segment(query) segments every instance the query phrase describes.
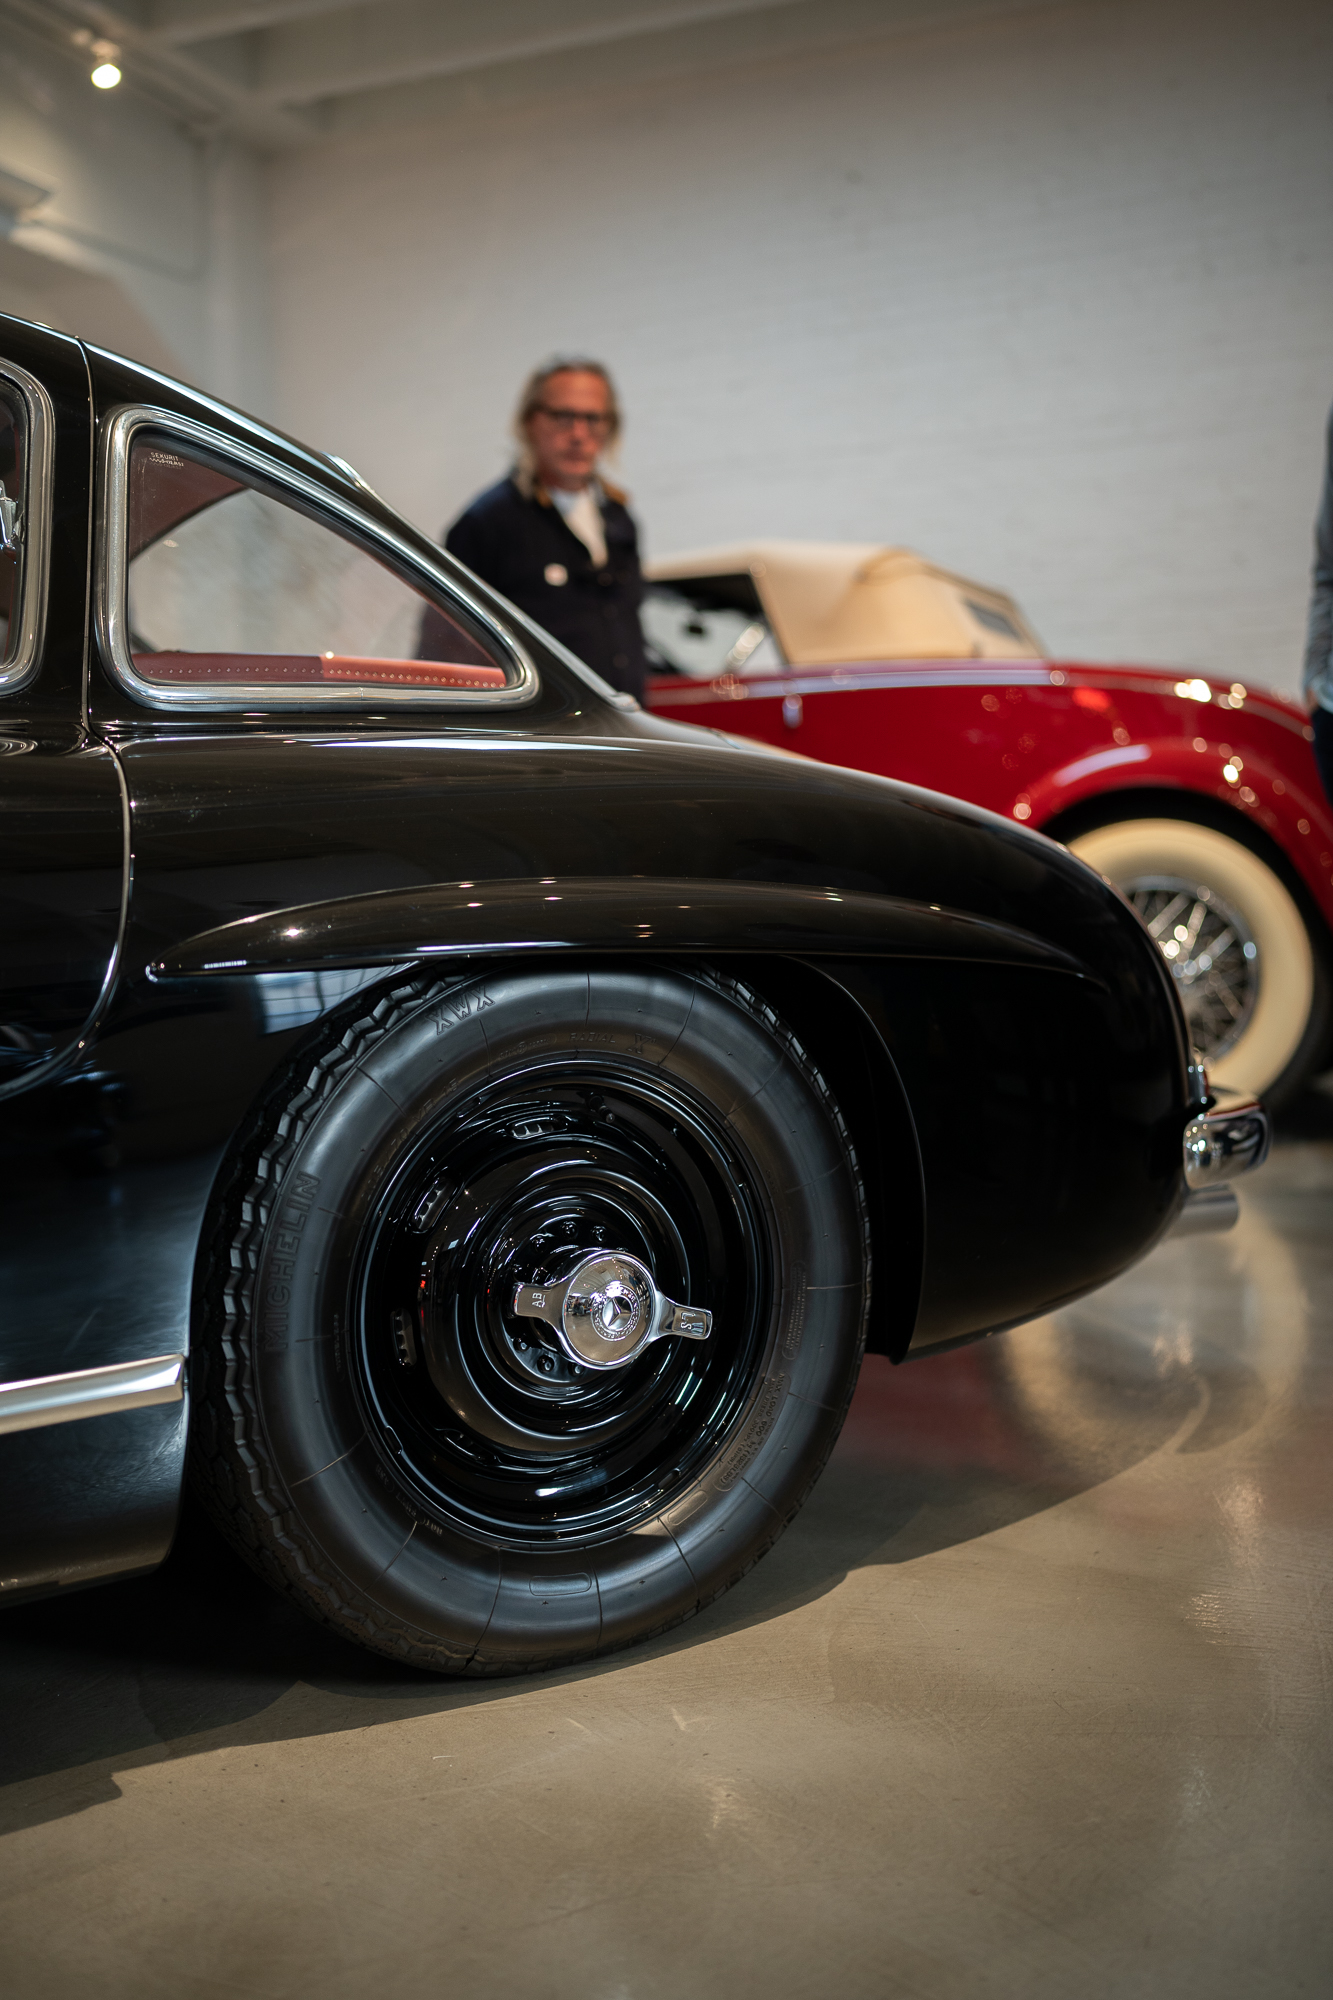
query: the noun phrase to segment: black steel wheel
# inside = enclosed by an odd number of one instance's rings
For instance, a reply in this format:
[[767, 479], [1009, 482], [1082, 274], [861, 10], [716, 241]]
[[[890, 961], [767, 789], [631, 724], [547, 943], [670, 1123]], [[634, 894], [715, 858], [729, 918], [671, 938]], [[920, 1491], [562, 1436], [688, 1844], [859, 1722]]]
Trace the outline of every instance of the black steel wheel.
[[274, 1087], [227, 1174], [201, 1284], [194, 1372], [196, 1477], [215, 1516], [252, 1562], [307, 1609], [379, 1651], [447, 1671], [510, 1672], [607, 1651], [681, 1620], [727, 1587], [775, 1540], [820, 1471], [840, 1427], [862, 1352], [868, 1277], [864, 1205], [855, 1159], [835, 1106], [807, 1055], [767, 1007], [741, 985], [707, 974], [598, 966], [403, 985], [349, 1010]]

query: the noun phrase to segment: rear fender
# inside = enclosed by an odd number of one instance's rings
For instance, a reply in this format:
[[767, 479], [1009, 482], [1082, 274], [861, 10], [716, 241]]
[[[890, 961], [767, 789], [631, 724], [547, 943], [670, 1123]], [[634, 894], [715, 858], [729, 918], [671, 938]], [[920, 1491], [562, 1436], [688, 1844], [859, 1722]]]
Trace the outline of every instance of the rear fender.
[[[150, 978], [185, 985], [274, 974], [437, 965], [459, 969], [503, 958], [539, 964], [549, 953], [649, 961], [671, 958], [716, 964], [751, 983], [792, 1027], [818, 1065], [846, 1121], [864, 1175], [872, 1230], [873, 1281], [869, 1347], [899, 1361], [916, 1335], [927, 1276], [926, 1175], [913, 1103], [931, 1098], [931, 1058], [917, 1025], [900, 1029], [914, 1064], [913, 1081], [905, 1086], [881, 1023], [883, 978], [911, 964], [973, 994], [992, 977], [1018, 975], [1114, 1006], [1107, 988], [1070, 953], [1014, 925], [875, 894], [764, 882], [577, 877], [441, 884], [352, 896], [265, 913], [185, 939], [149, 968]], [[946, 1314], [950, 1333], [972, 1312], [970, 1299]], [[948, 1203], [948, 1166], [936, 1170], [936, 1199]], [[970, 974], [960, 982], [947, 969]]]
[[579, 877], [430, 884], [350, 896], [264, 912], [184, 939], [147, 968], [154, 981], [305, 971], [315, 972], [536, 951], [810, 956], [927, 959], [1014, 966], [1091, 977], [1075, 956], [1017, 926], [942, 907], [877, 894], [801, 885], [704, 878]]
[[726, 967], [757, 990], [790, 1025], [817, 1066], [837, 1102], [854, 1146], [865, 1189], [870, 1224], [872, 1278], [867, 1350], [898, 1362], [905, 1357], [917, 1320], [925, 1258], [925, 1187], [915, 1121], [894, 1060], [865, 1008], [838, 975], [845, 968], [774, 958], [758, 958]]

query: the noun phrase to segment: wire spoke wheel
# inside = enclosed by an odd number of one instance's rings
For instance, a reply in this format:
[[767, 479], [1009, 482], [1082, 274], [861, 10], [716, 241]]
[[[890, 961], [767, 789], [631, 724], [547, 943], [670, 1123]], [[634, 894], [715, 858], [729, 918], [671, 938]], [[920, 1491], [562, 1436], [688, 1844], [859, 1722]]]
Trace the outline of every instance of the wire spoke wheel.
[[1153, 936], [1172, 971], [1190, 1026], [1192, 1044], [1207, 1063], [1214, 1063], [1236, 1045], [1249, 1022], [1258, 1000], [1262, 973], [1258, 948], [1243, 916], [1208, 885], [1162, 874], [1135, 878], [1123, 884], [1124, 891]]
[[1072, 850], [1116, 884], [1132, 902], [1163, 952], [1184, 1008], [1191, 1036], [1216, 1085], [1281, 1102], [1297, 1092], [1324, 1052], [1328, 1026], [1327, 982], [1304, 914], [1284, 882], [1253, 848], [1213, 827], [1182, 819], [1120, 820], [1074, 837]]

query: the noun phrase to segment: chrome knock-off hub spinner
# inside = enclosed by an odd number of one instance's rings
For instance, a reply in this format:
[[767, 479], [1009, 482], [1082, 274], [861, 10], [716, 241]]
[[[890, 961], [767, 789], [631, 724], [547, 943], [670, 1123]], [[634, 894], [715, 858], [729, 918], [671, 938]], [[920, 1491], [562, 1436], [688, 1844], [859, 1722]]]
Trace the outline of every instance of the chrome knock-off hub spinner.
[[539, 1319], [551, 1327], [565, 1356], [582, 1367], [606, 1370], [625, 1366], [656, 1340], [672, 1336], [696, 1340], [710, 1337], [712, 1312], [673, 1301], [659, 1293], [647, 1265], [627, 1253], [596, 1250], [583, 1254], [563, 1281], [550, 1285], [517, 1285], [512, 1310], [517, 1317]]

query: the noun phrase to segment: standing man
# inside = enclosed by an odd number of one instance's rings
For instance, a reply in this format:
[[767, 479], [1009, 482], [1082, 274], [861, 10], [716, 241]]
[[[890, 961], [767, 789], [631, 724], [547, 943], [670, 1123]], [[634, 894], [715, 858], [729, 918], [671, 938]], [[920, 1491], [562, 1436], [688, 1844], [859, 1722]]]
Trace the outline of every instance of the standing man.
[[621, 492], [599, 473], [599, 460], [621, 435], [621, 414], [610, 375], [600, 363], [581, 358], [555, 359], [533, 373], [526, 383], [514, 419], [519, 459], [507, 477], [478, 496], [448, 530], [446, 549], [552, 633], [613, 686], [642, 698], [647, 667], [638, 613], [643, 590], [635, 525]]
[[1326, 793], [1333, 801], [1333, 413], [1330, 415], [1322, 498], [1315, 529], [1315, 558], [1306, 652], [1302, 680], [1314, 731], [1314, 752]]

